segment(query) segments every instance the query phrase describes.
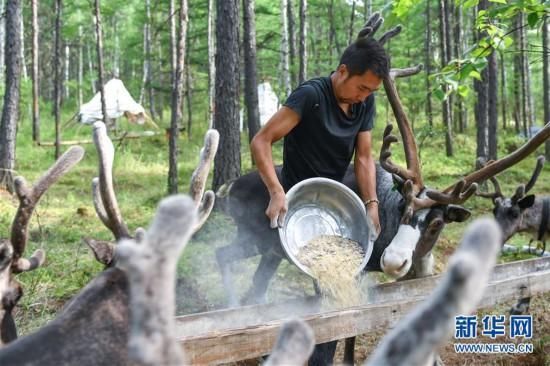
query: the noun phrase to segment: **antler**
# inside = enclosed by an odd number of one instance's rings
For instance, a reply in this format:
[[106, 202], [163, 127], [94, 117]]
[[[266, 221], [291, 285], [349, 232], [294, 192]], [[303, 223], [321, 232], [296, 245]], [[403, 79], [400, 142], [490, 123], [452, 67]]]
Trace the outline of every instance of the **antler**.
[[483, 198], [489, 198], [495, 200], [496, 198], [503, 197], [503, 195], [500, 186], [496, 177], [491, 177], [489, 178], [494, 188], [494, 192], [486, 192], [488, 193], [482, 192], [477, 192], [476, 195]]
[[[477, 182], [482, 182], [498, 174], [519, 162], [536, 150], [536, 149], [550, 137], [550, 121], [542, 129], [525, 144], [510, 154], [498, 160], [489, 163], [483, 167], [463, 178], [467, 185]], [[453, 190], [456, 183], [444, 189], [444, 192], [448, 192]], [[534, 178], [533, 183], [529, 182], [528, 185], [534, 185]]]
[[545, 161], [545, 157], [541, 155], [537, 158], [537, 162], [535, 168], [531, 177], [526, 186], [522, 185], [518, 186], [514, 195], [511, 199], [513, 203], [515, 203], [525, 196], [528, 192], [535, 184], [542, 170]]
[[30, 187], [24, 178], [19, 176], [15, 178], [15, 191], [18, 197], [20, 203], [11, 228], [11, 243], [13, 247], [12, 267], [15, 273], [34, 269], [43, 263], [45, 256], [44, 251], [38, 250], [28, 259], [21, 258], [24, 252], [28, 237], [28, 225], [33, 212], [36, 205], [44, 193], [63, 175], [81, 160], [84, 155], [84, 149], [79, 146], [74, 146], [65, 152], [54, 164], [48, 171], [44, 173], [34, 185]]
[[129, 341], [129, 354], [131, 359], [143, 365], [161, 364], [166, 365], [176, 365], [185, 364], [182, 351], [176, 340], [173, 319], [175, 311], [175, 284], [177, 261], [192, 234], [197, 218], [196, 206], [189, 197], [179, 195], [166, 198], [161, 201], [154, 220], [146, 233], [142, 232], [134, 240], [124, 239], [117, 247], [118, 264], [127, 274], [130, 285], [130, 313], [132, 318]]
[[219, 143], [219, 134], [217, 130], [211, 129], [206, 132], [204, 142], [204, 146], [201, 150], [199, 164], [193, 174], [191, 179], [190, 188], [190, 194], [199, 210], [199, 218], [193, 232], [197, 231], [202, 227], [209, 215], [214, 205], [215, 195], [211, 190], [204, 192], [212, 162], [213, 161], [217, 151]]
[[114, 147], [111, 140], [107, 135], [106, 127], [103, 122], [99, 121], [94, 123], [93, 130], [93, 137], [98, 155], [99, 165], [99, 177], [94, 179], [92, 183], [94, 206], [100, 219], [110, 230], [117, 241], [123, 238], [131, 238], [130, 234], [121, 214], [113, 187], [113, 176], [112, 172], [114, 157]]

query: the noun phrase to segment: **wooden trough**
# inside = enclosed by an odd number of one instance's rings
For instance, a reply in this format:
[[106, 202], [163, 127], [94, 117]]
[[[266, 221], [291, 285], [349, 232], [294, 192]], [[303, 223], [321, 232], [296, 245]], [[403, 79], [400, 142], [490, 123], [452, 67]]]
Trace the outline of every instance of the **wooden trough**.
[[[390, 328], [405, 314], [429, 295], [441, 279], [441, 275], [424, 278], [376, 285], [372, 287], [369, 294], [370, 304], [328, 312], [319, 312], [320, 306], [317, 298], [300, 299], [280, 304], [257, 305], [181, 316], [176, 318], [177, 336], [190, 362], [194, 364], [217, 364], [259, 357], [267, 354], [271, 351], [281, 326], [286, 320], [299, 317], [307, 322], [313, 329], [317, 344], [367, 333], [378, 327]], [[550, 257], [545, 257], [502, 264], [495, 267], [479, 307], [488, 307], [503, 302], [550, 291]]]

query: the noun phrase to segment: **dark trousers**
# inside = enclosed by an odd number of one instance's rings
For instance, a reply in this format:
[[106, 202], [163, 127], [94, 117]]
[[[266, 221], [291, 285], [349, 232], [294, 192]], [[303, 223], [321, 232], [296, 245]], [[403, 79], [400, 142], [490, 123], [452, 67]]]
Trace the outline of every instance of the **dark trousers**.
[[308, 361], [308, 366], [325, 366], [332, 365], [337, 345], [337, 341], [333, 341], [327, 343], [319, 344], [315, 346], [313, 353]]

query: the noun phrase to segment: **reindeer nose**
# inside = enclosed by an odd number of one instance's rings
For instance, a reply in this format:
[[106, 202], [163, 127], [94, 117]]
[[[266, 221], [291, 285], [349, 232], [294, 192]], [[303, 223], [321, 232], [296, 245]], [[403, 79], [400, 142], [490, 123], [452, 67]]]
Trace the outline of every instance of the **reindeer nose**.
[[403, 276], [408, 272], [409, 267], [409, 260], [401, 256], [393, 255], [385, 255], [388, 253], [384, 253], [381, 258], [381, 265], [382, 269], [386, 274], [395, 278], [399, 278]]

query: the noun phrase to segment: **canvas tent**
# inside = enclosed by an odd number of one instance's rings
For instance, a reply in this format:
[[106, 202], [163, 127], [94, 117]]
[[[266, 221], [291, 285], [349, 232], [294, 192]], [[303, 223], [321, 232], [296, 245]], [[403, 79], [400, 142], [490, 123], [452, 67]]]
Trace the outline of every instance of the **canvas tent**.
[[[260, 121], [261, 126], [265, 125], [267, 122], [279, 108], [279, 101], [277, 96], [273, 90], [271, 84], [268, 82], [263, 82], [257, 86], [258, 94], [259, 111]], [[244, 111], [242, 109], [240, 112], [240, 130], [243, 131], [243, 115]]]
[[[107, 116], [111, 120], [125, 115], [130, 122], [141, 124], [145, 123], [146, 117], [144, 108], [134, 100], [120, 79], [113, 78], [104, 85]], [[88, 103], [81, 105], [78, 115], [78, 121], [84, 124], [91, 124], [97, 121], [103, 120], [100, 94], [98, 91]]]

